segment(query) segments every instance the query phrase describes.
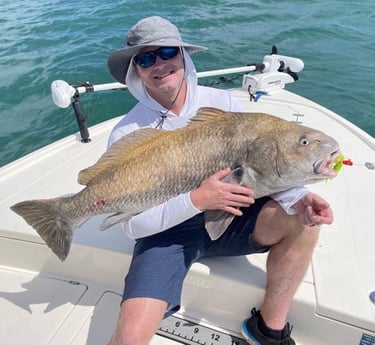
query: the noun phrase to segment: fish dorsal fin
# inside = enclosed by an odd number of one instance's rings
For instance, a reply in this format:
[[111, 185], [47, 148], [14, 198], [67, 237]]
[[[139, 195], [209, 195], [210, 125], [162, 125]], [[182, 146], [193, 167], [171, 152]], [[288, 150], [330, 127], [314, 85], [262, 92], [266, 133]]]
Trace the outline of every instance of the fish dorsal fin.
[[212, 122], [216, 122], [221, 119], [226, 118], [227, 114], [228, 113], [224, 111], [216, 108], [210, 107], [203, 107], [199, 109], [198, 109], [197, 113], [191, 120], [189, 126], [194, 126], [198, 125], [199, 127], [204, 121], [205, 123]]
[[99, 159], [94, 165], [79, 172], [78, 179], [78, 183], [86, 186], [104, 171], [115, 166], [120, 164], [133, 153], [135, 149], [158, 138], [160, 135], [164, 135], [167, 131], [159, 130], [151, 128], [144, 128], [135, 131], [125, 136], [113, 144]]

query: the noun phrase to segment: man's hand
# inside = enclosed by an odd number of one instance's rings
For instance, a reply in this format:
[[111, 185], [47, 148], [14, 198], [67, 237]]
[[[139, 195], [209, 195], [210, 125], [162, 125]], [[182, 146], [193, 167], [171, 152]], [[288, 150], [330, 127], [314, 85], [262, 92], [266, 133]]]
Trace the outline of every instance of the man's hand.
[[333, 213], [331, 208], [329, 204], [324, 199], [317, 195], [313, 193], [308, 193], [301, 199], [297, 203], [292, 206], [296, 211], [300, 221], [304, 225], [309, 225], [311, 226], [325, 224], [331, 224], [333, 221]]
[[242, 207], [247, 207], [254, 203], [253, 194], [253, 190], [248, 187], [233, 184], [221, 181], [226, 176], [230, 174], [231, 170], [229, 167], [216, 173], [203, 181], [199, 187], [191, 192], [190, 195], [191, 200], [194, 206], [203, 211], [205, 210], [214, 209], [224, 210], [237, 216], [241, 216], [242, 212], [237, 208]]

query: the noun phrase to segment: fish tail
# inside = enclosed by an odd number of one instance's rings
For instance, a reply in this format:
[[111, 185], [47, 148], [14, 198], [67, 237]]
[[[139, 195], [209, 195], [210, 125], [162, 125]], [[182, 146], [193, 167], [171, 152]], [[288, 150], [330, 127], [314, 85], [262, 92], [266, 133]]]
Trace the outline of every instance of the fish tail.
[[62, 201], [60, 197], [55, 199], [43, 200], [36, 200], [24, 201], [11, 206], [11, 210], [19, 215], [30, 225], [34, 228], [52, 251], [58, 256], [61, 261], [65, 260], [69, 252], [72, 240], [75, 222], [68, 219], [59, 213], [59, 206]]

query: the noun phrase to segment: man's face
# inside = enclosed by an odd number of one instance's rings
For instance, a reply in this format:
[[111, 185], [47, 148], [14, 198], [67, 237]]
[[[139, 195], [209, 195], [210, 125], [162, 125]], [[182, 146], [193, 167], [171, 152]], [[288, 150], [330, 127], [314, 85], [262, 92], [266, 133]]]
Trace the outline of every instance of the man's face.
[[[137, 75], [142, 79], [148, 91], [152, 97], [158, 98], [164, 95], [172, 95], [179, 91], [184, 75], [184, 63], [181, 54], [181, 50], [178, 48], [178, 55], [168, 59], [162, 59], [157, 53], [155, 63], [149, 67], [142, 67], [135, 63], [134, 64]], [[155, 51], [161, 47], [146, 47], [139, 51], [138, 55], [144, 53]]]

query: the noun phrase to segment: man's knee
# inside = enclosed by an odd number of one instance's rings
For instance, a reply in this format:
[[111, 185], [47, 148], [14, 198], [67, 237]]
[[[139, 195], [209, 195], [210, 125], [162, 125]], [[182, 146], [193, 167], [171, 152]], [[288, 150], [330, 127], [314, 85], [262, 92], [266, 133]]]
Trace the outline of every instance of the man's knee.
[[312, 243], [315, 243], [319, 233], [319, 226], [314, 226], [312, 227], [301, 224], [301, 223], [296, 215], [288, 215], [277, 202], [271, 200], [264, 205], [258, 216], [252, 238], [255, 242], [261, 245], [272, 246], [287, 238], [292, 239], [298, 237], [306, 232], [307, 232], [306, 237], [310, 239]]

